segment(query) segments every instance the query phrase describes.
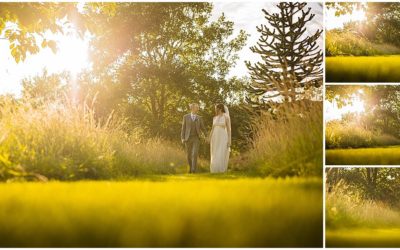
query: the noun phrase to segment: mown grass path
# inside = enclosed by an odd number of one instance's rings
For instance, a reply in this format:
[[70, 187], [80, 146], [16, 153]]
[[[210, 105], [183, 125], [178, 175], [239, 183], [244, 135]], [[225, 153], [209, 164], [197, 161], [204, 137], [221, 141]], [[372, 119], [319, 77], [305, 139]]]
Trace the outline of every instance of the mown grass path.
[[395, 55], [391, 56], [346, 56], [326, 57], [326, 78], [327, 82], [396, 82], [400, 82], [400, 71], [398, 70], [400, 67], [400, 55]]
[[145, 179], [126, 181], [101, 181], [30, 183], [0, 183], [0, 245], [11, 247], [165, 247], [207, 247], [318, 247], [322, 246], [322, 182], [320, 178], [303, 179], [299, 178], [285, 179], [271, 179], [247, 178], [224, 175], [209, 176], [200, 174], [192, 176], [151, 177]]
[[326, 246], [329, 247], [372, 247], [376, 248], [381, 247], [400, 247], [400, 228], [377, 229], [363, 228], [356, 228], [352, 229], [332, 230], [326, 230]]
[[400, 146], [394, 146], [396, 147], [374, 148], [345, 149], [330, 149], [326, 150], [326, 164], [331, 165], [400, 165]]

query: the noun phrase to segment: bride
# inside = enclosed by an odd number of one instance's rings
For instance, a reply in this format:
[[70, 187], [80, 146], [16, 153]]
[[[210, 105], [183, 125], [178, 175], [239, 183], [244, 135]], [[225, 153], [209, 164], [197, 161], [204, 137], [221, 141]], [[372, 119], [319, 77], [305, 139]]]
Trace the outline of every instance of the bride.
[[211, 160], [210, 169], [211, 173], [221, 173], [226, 172], [228, 165], [231, 141], [231, 123], [228, 109], [225, 105], [221, 104], [217, 104], [215, 107], [216, 116], [214, 116], [212, 129], [210, 135], [210, 144]]

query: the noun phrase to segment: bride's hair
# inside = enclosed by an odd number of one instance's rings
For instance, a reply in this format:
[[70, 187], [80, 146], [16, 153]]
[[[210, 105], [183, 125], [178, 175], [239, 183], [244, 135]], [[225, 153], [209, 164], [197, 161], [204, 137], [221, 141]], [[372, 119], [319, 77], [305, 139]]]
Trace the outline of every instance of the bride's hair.
[[220, 104], [216, 104], [215, 107], [223, 113], [225, 113], [225, 109], [223, 104], [219, 103]]

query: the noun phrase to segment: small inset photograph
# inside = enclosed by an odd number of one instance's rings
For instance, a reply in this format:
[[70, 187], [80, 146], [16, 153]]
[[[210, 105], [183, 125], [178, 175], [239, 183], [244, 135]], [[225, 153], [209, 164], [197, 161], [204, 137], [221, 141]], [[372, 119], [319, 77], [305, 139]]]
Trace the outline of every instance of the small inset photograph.
[[400, 247], [400, 168], [387, 167], [379, 168], [365, 167], [353, 168], [346, 167], [344, 168], [326, 168], [326, 247], [347, 247], [378, 248], [389, 247], [396, 248]]
[[400, 82], [400, 37], [399, 13], [400, 2], [327, 2], [325, 6], [326, 52], [326, 82]]
[[400, 165], [400, 85], [327, 85], [325, 95], [325, 122], [326, 126], [325, 133], [325, 159], [326, 165]]

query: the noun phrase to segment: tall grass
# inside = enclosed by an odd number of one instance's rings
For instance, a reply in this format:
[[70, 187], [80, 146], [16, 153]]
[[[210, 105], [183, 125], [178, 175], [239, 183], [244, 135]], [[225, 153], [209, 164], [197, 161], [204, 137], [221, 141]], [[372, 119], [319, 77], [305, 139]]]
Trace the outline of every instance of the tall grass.
[[259, 170], [264, 174], [275, 176], [283, 176], [290, 175], [295, 176], [322, 175], [322, 102], [304, 102], [285, 104], [280, 106], [277, 114], [265, 113], [255, 121], [255, 134], [252, 148], [249, 152], [249, 159], [250, 165]]
[[142, 140], [141, 134], [137, 132], [128, 134], [123, 130], [124, 122], [111, 116], [106, 121], [100, 122], [95, 118], [95, 111], [87, 104], [73, 104], [65, 101], [56, 103], [50, 103], [38, 106], [28, 102], [17, 104], [3, 103], [1, 110], [0, 129], [0, 179], [19, 178], [45, 178], [61, 180], [94, 179], [104, 179], [125, 177], [148, 173], [168, 173], [175, 172], [180, 167], [184, 165], [185, 159], [183, 151], [173, 144], [159, 139]]
[[326, 226], [330, 229], [340, 228], [359, 227], [379, 228], [386, 227], [398, 227], [400, 224], [400, 211], [396, 211], [385, 203], [376, 201], [363, 199], [361, 194], [359, 194], [356, 190], [347, 188], [343, 183], [339, 183], [339, 185], [333, 187], [331, 192], [327, 192], [326, 197], [326, 212], [327, 220]]
[[330, 149], [335, 148], [355, 148], [376, 147], [398, 145], [400, 145], [400, 139], [397, 138], [391, 135], [379, 133], [377, 132], [368, 130], [363, 127], [353, 123], [349, 124], [342, 123], [338, 121], [331, 121], [327, 123], [325, 134], [326, 134], [326, 148]]
[[353, 56], [366, 56], [389, 55], [400, 54], [400, 48], [390, 44], [378, 44], [371, 42], [365, 38], [361, 36], [357, 35], [352, 32], [348, 31], [340, 31], [332, 30], [326, 32], [326, 55], [329, 56], [352, 55]]

